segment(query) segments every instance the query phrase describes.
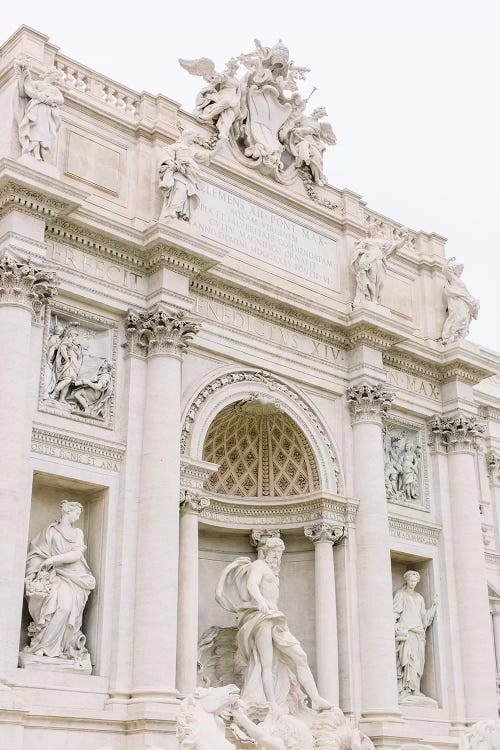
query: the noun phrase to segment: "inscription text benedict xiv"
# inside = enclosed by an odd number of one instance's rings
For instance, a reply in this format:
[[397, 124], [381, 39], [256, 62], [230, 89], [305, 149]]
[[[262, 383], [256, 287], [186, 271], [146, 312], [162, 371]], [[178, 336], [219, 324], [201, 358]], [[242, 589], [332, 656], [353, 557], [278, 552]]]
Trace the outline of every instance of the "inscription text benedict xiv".
[[243, 252], [253, 257], [284, 269], [303, 278], [324, 286], [332, 287], [334, 280], [335, 240], [281, 216], [276, 213], [209, 183], [200, 184], [200, 205], [193, 217], [192, 225], [202, 234]]
[[268, 342], [294, 350], [303, 354], [315, 357], [329, 362], [340, 363], [345, 361], [345, 353], [339, 348], [326, 342], [309, 337], [299, 332], [264, 320], [258, 317], [239, 310], [228, 305], [212, 301], [202, 296], [195, 296], [195, 312], [204, 318], [236, 329], [256, 337], [261, 338]]

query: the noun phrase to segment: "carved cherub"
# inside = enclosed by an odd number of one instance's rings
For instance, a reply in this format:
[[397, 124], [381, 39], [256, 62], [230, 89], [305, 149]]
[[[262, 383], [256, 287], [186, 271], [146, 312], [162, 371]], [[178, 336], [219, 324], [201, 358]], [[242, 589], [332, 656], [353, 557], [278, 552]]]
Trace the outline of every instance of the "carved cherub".
[[196, 100], [196, 105], [193, 113], [201, 122], [212, 122], [215, 126], [221, 139], [227, 139], [232, 125], [241, 115], [241, 96], [240, 83], [236, 75], [240, 64], [237, 59], [231, 58], [226, 65], [225, 69], [220, 73], [216, 72], [214, 62], [206, 57], [193, 60], [179, 59], [180, 65], [192, 75], [201, 76], [209, 84], [198, 93]]

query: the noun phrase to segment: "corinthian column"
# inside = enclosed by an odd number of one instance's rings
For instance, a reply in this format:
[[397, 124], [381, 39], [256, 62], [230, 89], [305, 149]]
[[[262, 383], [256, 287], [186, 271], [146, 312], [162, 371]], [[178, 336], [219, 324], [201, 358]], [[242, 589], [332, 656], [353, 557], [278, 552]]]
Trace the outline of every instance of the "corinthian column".
[[479, 487], [476, 469], [476, 455], [480, 447], [480, 439], [485, 427], [475, 416], [461, 414], [451, 417], [435, 416], [431, 422], [431, 428], [437, 443], [446, 451], [447, 456], [451, 510], [451, 527], [456, 585], [458, 624], [465, 696], [466, 720], [471, 723], [483, 719], [490, 719], [497, 716], [496, 671], [487, 585], [487, 580], [481, 524]]
[[10, 674], [17, 666], [23, 594], [23, 587], [29, 518], [31, 479], [28, 469], [28, 455], [30, 442], [32, 401], [29, 397], [29, 382], [31, 377], [30, 346], [32, 317], [56, 294], [55, 273], [39, 269], [29, 260], [21, 260], [6, 252], [0, 258], [0, 349], [2, 361], [0, 372], [0, 523], [1, 533], [0, 556], [0, 674]]
[[199, 327], [184, 317], [183, 313], [170, 313], [160, 307], [151, 312], [139, 315], [129, 312], [128, 328], [129, 346], [141, 349], [147, 358], [146, 394], [143, 430], [137, 557], [135, 621], [134, 634], [134, 686], [132, 697], [135, 702], [168, 703], [176, 700], [176, 663], [179, 527], [181, 358]]
[[210, 505], [210, 500], [196, 493], [185, 491], [181, 495], [179, 574], [178, 650], [177, 655], [177, 687], [181, 693], [188, 694], [195, 689], [197, 680], [198, 620], [199, 587], [198, 582], [198, 514]]
[[386, 720], [399, 718], [396, 669], [394, 623], [392, 607], [392, 583], [390, 553], [390, 541], [384, 473], [384, 463], [382, 429], [382, 418], [389, 410], [394, 396], [381, 384], [365, 383], [347, 389], [346, 396], [352, 419], [354, 490], [359, 502], [356, 527], [358, 600], [362, 689], [362, 713], [364, 718]]
[[338, 643], [337, 632], [335, 577], [333, 553], [333, 545], [344, 537], [344, 530], [325, 522], [321, 522], [313, 526], [304, 528], [305, 536], [313, 542], [315, 547], [315, 616], [316, 664], [317, 684], [320, 695], [337, 706], [339, 705]]

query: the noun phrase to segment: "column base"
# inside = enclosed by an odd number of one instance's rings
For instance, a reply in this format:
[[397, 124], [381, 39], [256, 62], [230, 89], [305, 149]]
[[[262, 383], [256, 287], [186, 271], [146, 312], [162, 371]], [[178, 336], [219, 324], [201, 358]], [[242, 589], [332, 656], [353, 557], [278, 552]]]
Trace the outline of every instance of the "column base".
[[180, 702], [181, 697], [178, 691], [174, 688], [170, 689], [146, 688], [140, 688], [131, 691], [128, 706], [137, 705], [142, 705], [162, 707], [166, 705], [178, 706]]
[[[403, 728], [405, 721], [401, 712], [397, 710], [392, 711], [375, 709], [363, 712], [359, 722], [359, 729], [373, 740], [376, 746], [385, 746], [388, 738], [401, 737]], [[379, 739], [376, 742], [375, 738]]]

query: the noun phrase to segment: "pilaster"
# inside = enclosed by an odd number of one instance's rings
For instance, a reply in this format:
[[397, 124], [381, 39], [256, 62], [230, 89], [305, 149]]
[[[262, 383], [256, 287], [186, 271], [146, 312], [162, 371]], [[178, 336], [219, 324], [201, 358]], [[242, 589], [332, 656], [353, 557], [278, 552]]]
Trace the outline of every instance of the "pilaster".
[[474, 415], [458, 411], [452, 416], [435, 415], [430, 422], [434, 450], [444, 452], [447, 458], [449, 482], [451, 520], [456, 588], [457, 610], [465, 696], [466, 722], [472, 722], [497, 716], [496, 672], [489, 604], [480, 507], [479, 480], [477, 473], [477, 454], [481, 447], [485, 425]]
[[30, 347], [32, 320], [56, 294], [57, 284], [55, 273], [37, 266], [28, 258], [17, 257], [5, 250], [0, 259], [0, 348], [3, 365], [0, 369], [0, 454], [0, 527], [2, 531], [2, 542], [0, 546], [0, 610], [2, 614], [0, 625], [0, 679], [11, 676], [17, 666], [23, 594], [23, 585], [30, 507], [31, 477], [27, 471], [31, 432], [30, 395], [31, 368], [30, 363]]

